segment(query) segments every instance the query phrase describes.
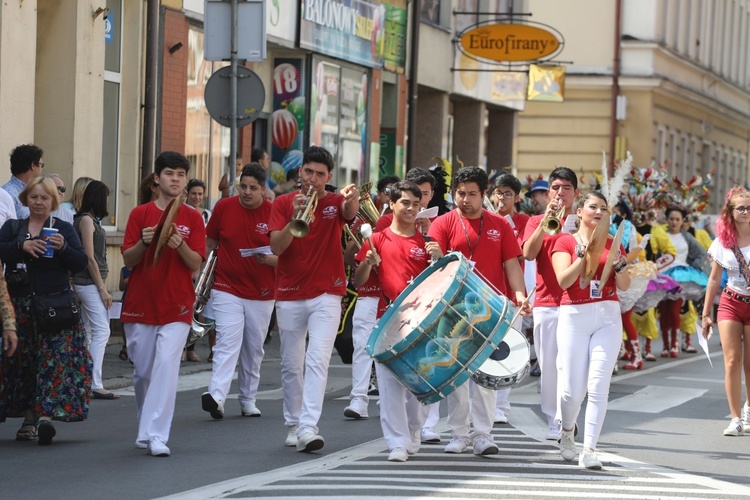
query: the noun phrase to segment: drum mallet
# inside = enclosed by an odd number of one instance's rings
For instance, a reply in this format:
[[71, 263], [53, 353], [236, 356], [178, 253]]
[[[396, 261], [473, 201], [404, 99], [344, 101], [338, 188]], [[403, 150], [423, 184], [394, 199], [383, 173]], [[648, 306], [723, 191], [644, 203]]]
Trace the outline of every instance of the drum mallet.
[[371, 239], [373, 233], [371, 225], [367, 223], [365, 223], [360, 226], [360, 234], [365, 238], [369, 245], [371, 250], [376, 251], [376, 250]]

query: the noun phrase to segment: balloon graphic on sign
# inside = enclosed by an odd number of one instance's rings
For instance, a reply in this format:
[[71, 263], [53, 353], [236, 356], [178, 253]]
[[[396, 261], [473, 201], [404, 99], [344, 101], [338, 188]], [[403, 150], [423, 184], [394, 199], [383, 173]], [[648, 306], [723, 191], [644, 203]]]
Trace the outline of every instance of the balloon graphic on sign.
[[282, 165], [277, 162], [272, 162], [270, 166], [270, 171], [271, 179], [278, 184], [282, 184], [286, 182], [286, 173]]
[[296, 138], [298, 133], [298, 129], [297, 120], [291, 112], [285, 109], [281, 109], [273, 112], [273, 125], [272, 138], [273, 144], [283, 150], [288, 150]]
[[282, 161], [282, 165], [286, 173], [302, 166], [303, 154], [300, 150], [293, 150], [288, 153]]
[[286, 109], [291, 112], [294, 116], [297, 122], [298, 130], [304, 130], [305, 108], [305, 96], [299, 96], [294, 99], [288, 104]]
[[274, 68], [274, 94], [282, 102], [292, 99], [299, 94], [300, 86], [300, 74], [298, 68], [289, 63], [283, 63]]

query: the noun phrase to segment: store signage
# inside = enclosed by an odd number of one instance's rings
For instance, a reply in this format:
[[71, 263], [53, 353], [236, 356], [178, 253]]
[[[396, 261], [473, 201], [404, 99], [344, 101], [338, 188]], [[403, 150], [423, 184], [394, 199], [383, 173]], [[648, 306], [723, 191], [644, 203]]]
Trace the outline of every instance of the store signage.
[[528, 63], [553, 57], [561, 51], [564, 43], [562, 35], [551, 27], [538, 23], [511, 24], [492, 22], [485, 22], [469, 27], [460, 34], [458, 48], [468, 56], [481, 60], [499, 63]]

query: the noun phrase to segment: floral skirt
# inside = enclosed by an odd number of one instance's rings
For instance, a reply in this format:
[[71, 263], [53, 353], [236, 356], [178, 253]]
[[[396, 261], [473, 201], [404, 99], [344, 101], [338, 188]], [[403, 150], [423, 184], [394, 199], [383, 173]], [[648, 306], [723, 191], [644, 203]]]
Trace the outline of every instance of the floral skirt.
[[18, 348], [12, 357], [2, 356], [0, 363], [0, 422], [10, 417], [24, 417], [25, 411], [31, 410], [38, 416], [46, 416], [58, 421], [71, 422], [82, 421], [87, 418], [92, 378], [92, 361], [86, 345], [85, 331], [81, 321], [72, 327], [55, 334], [38, 334], [30, 297], [12, 298], [17, 320]]

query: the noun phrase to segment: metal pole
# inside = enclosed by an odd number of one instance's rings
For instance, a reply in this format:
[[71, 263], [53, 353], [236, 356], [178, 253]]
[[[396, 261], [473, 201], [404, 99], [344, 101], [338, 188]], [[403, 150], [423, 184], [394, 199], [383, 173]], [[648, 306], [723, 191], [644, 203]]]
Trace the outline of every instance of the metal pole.
[[613, 76], [611, 100], [611, 118], [610, 129], [609, 160], [607, 168], [609, 177], [614, 175], [614, 164], [617, 159], [615, 154], [617, 130], [618, 129], [616, 113], [617, 113], [617, 100], [620, 90], [619, 82], [621, 58], [621, 52], [620, 48], [621, 40], [621, 0], [616, 0], [615, 5], [614, 47], [613, 68]]
[[418, 89], [418, 67], [419, 45], [419, 30], [421, 22], [420, 3], [418, 0], [411, 0], [412, 7], [411, 12], [412, 23], [410, 53], [410, 60], [408, 90], [408, 114], [407, 133], [406, 170], [414, 166], [415, 143]]
[[142, 140], [141, 179], [153, 172], [153, 163], [155, 156], [156, 109], [158, 76], [159, 52], [159, 0], [147, 0], [147, 20], [145, 79]]
[[231, 0], [231, 54], [230, 93], [230, 156], [228, 168], [227, 178], [230, 187], [236, 184], [236, 158], [238, 137], [237, 132], [237, 82], [238, 60], [237, 54], [238, 50], [238, 0]]

